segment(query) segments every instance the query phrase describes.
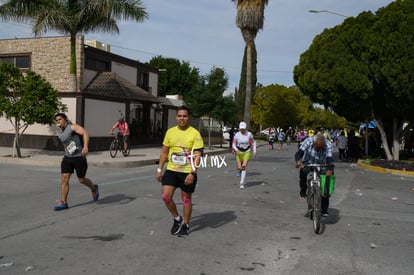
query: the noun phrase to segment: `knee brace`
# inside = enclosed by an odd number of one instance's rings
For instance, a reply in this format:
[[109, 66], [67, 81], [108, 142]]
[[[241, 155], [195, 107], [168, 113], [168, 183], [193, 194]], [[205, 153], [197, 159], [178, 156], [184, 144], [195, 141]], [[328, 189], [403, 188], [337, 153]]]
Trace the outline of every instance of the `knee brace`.
[[161, 196], [163, 200], [165, 203], [165, 204], [169, 204], [172, 200], [173, 199], [169, 196], [165, 194], [162, 194]]
[[183, 205], [186, 206], [190, 206], [191, 204], [191, 197], [182, 196], [184, 197], [182, 197]]

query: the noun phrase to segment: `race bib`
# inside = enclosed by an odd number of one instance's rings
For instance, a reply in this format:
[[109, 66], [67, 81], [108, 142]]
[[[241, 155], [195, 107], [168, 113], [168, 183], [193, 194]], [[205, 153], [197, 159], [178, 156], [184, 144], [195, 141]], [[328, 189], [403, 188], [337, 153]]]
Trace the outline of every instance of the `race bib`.
[[69, 154], [72, 155], [76, 152], [78, 148], [77, 148], [75, 143], [72, 139], [67, 146], [66, 149]]
[[180, 155], [173, 153], [171, 156], [171, 160], [174, 164], [181, 165], [185, 165], [187, 164], [187, 160], [186, 156], [182, 155]]

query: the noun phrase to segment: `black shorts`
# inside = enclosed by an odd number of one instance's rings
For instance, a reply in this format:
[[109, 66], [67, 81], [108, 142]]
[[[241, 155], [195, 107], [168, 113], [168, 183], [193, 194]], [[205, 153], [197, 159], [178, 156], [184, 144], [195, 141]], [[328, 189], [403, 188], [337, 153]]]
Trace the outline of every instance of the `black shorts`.
[[189, 185], [185, 185], [184, 183], [188, 173], [177, 172], [168, 170], [166, 170], [162, 177], [162, 185], [166, 185], [180, 188], [183, 191], [187, 193], [194, 193], [197, 182], [197, 174], [194, 179], [193, 184]]
[[70, 157], [64, 156], [61, 163], [61, 173], [63, 174], [70, 173], [68, 174], [73, 174], [74, 170], [76, 170], [77, 177], [80, 178], [85, 178], [88, 167], [87, 161], [86, 157], [82, 156], [76, 157]]
[[122, 137], [124, 142], [128, 143], [129, 141], [129, 135], [125, 135]]

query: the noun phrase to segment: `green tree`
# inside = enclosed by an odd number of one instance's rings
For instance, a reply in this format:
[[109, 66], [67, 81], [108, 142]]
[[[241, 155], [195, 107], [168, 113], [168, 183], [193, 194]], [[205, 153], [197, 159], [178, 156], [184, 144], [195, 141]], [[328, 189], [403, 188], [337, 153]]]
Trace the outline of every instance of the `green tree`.
[[262, 125], [264, 127], [276, 127], [281, 126], [284, 130], [291, 126], [296, 127], [312, 129], [321, 126], [332, 129], [341, 128], [345, 127], [347, 122], [344, 118], [337, 115], [329, 110], [315, 107], [308, 97], [304, 95], [294, 86], [290, 87], [286, 87], [282, 85], [273, 84], [268, 86], [260, 87], [257, 89], [254, 100], [256, 104], [252, 105], [252, 121], [256, 124]]
[[[363, 12], [355, 18], [347, 18], [343, 24], [326, 30], [315, 38], [312, 44], [306, 52], [301, 55], [299, 64], [294, 68], [294, 80], [298, 87], [314, 101], [328, 106], [337, 113], [352, 121], [364, 121], [372, 118], [378, 126], [385, 152], [389, 160], [398, 160], [401, 140], [404, 135], [414, 124], [414, 76], [412, 72], [414, 68], [414, 7], [414, 1], [397, 0], [385, 7], [380, 9], [374, 14], [370, 12]], [[403, 128], [404, 123], [408, 123], [408, 127]]]
[[59, 101], [59, 92], [50, 85], [45, 79], [35, 73], [30, 71], [23, 73], [17, 68], [7, 63], [0, 63], [0, 111], [13, 126], [15, 135], [13, 143], [13, 157], [21, 157], [20, 145], [19, 141], [20, 137], [29, 126], [36, 123], [45, 124], [52, 124], [56, 113], [60, 111], [65, 111], [66, 106]]
[[86, 33], [98, 31], [114, 33], [120, 33], [116, 20], [133, 20], [140, 22], [147, 18], [147, 14], [140, 0], [99, 0], [93, 1], [71, 0], [9, 0], [0, 6], [0, 17], [4, 20], [12, 20], [20, 22], [28, 22], [33, 24], [33, 31], [36, 36], [45, 33], [49, 30], [53, 30], [66, 35], [70, 35], [71, 52], [70, 53], [70, 63], [71, 91], [77, 92], [76, 63], [76, 35], [80, 33]]
[[[220, 122], [223, 127], [226, 123], [233, 124], [236, 118], [236, 107], [234, 102], [232, 96], [224, 96], [224, 93], [228, 86], [228, 77], [224, 70], [220, 68], [213, 67], [209, 74], [200, 78], [195, 92], [188, 95], [185, 101], [192, 110], [195, 117], [207, 116], [210, 118]], [[209, 148], [210, 146], [210, 139], [209, 141]]]
[[259, 87], [256, 91], [254, 99], [255, 103], [252, 107], [252, 120], [257, 124], [267, 127], [280, 126], [283, 128], [294, 125], [297, 125], [301, 123], [299, 113], [299, 107], [306, 102], [308, 106], [312, 103], [305, 98], [297, 89], [296, 87], [290, 87], [290, 88], [280, 85], [273, 84], [268, 86]]
[[184, 100], [189, 106], [192, 110], [193, 114], [197, 117], [206, 116], [213, 117], [213, 115], [220, 107], [218, 106], [219, 102], [223, 99], [223, 95], [228, 86], [228, 78], [224, 70], [220, 68], [213, 67], [209, 74], [199, 78], [198, 84], [195, 92], [189, 94]]
[[253, 70], [252, 61], [254, 42], [255, 38], [258, 32], [263, 28], [264, 22], [264, 11], [265, 7], [268, 3], [268, 0], [231, 0], [235, 2], [237, 7], [236, 24], [238, 28], [240, 28], [243, 38], [246, 44], [246, 89], [245, 93], [244, 116], [243, 120], [247, 123], [248, 127], [250, 127], [250, 121], [252, 92], [252, 88], [256, 83], [252, 83], [253, 77]]
[[171, 95], [176, 95], [176, 94], [185, 96], [187, 94], [192, 93], [195, 89], [200, 77], [198, 68], [192, 68], [188, 62], [181, 62], [177, 59], [173, 58], [166, 58], [161, 56], [157, 56], [152, 58], [149, 62], [149, 64], [159, 69], [159, 86], [158, 88], [160, 96]]

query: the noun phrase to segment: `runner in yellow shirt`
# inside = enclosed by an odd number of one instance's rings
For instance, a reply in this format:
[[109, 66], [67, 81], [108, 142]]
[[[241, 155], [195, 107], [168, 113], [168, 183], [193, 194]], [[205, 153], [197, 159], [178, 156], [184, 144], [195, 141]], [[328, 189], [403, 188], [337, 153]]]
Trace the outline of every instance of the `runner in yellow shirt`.
[[[189, 226], [192, 210], [192, 206], [191, 199], [197, 183], [197, 169], [200, 163], [201, 158], [203, 151], [204, 143], [199, 131], [189, 125], [190, 113], [188, 107], [182, 106], [177, 110], [176, 119], [178, 124], [167, 131], [163, 141], [163, 146], [161, 150], [159, 164], [157, 171], [156, 177], [158, 181], [162, 182], [162, 197], [168, 209], [174, 218], [173, 225], [171, 229], [171, 234], [180, 236], [189, 234]], [[180, 188], [183, 205], [183, 217], [178, 213], [176, 205], [173, 199], [176, 188]], [[166, 171], [162, 175], [162, 170], [166, 161], [168, 161]]]

